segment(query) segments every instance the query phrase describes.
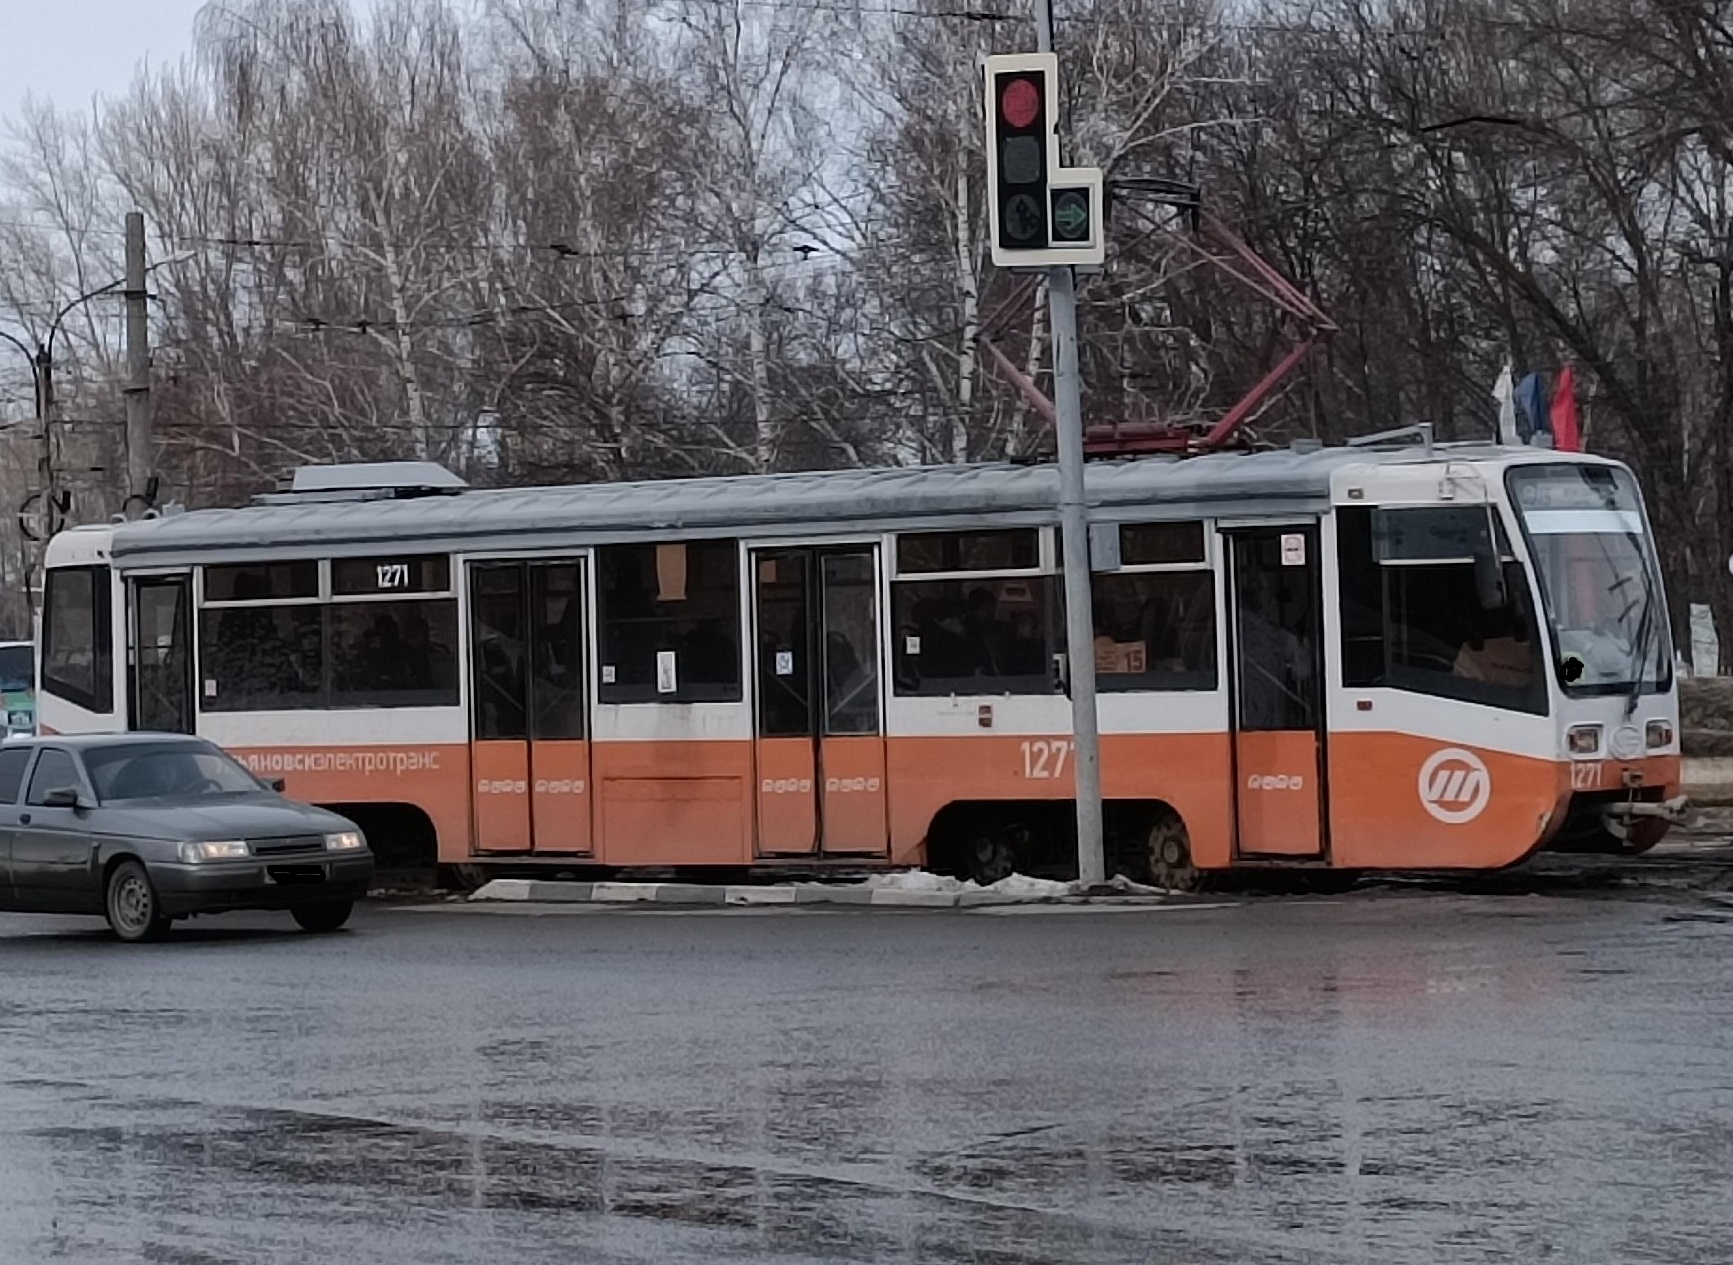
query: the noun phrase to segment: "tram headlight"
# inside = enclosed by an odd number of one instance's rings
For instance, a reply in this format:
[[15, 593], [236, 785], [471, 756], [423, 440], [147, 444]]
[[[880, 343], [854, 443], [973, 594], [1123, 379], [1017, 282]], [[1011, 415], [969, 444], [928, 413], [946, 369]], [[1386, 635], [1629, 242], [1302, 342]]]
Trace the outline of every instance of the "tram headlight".
[[1602, 739], [1602, 727], [1597, 724], [1572, 726], [1567, 732], [1567, 749], [1572, 756], [1593, 756], [1599, 752]]
[[1671, 722], [1664, 720], [1650, 720], [1646, 726], [1646, 745], [1651, 750], [1668, 746], [1673, 742], [1674, 732]]

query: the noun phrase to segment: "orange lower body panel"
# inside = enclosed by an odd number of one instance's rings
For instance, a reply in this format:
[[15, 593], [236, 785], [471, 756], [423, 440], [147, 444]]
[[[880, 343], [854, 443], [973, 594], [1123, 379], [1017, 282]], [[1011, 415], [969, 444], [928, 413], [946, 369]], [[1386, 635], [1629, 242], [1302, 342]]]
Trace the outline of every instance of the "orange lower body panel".
[[[1032, 799], [1068, 799], [1074, 795], [1073, 746], [1069, 736], [1031, 737], [992, 734], [979, 736], [893, 737], [886, 742], [891, 831], [891, 862], [914, 865], [923, 861], [926, 832], [938, 810], [957, 800]], [[1157, 735], [1109, 735], [1103, 737], [1102, 788], [1106, 799], [1162, 799], [1171, 805], [1186, 821], [1196, 864], [1216, 869], [1231, 864], [1233, 807], [1228, 779], [1230, 740], [1226, 733]]]
[[477, 741], [472, 746], [473, 817], [475, 848], [484, 852], [528, 852], [532, 845], [529, 744], [524, 740], [505, 741]]
[[1461, 746], [1438, 739], [1388, 732], [1334, 734], [1329, 746], [1332, 860], [1343, 868], [1499, 868], [1520, 861], [1535, 848], [1555, 822], [1564, 798], [1560, 781], [1570, 770], [1556, 761]]
[[763, 738], [756, 742], [756, 786], [758, 853], [765, 855], [808, 855], [816, 850], [818, 838], [818, 794], [815, 746], [811, 737]]
[[823, 847], [827, 854], [884, 854], [888, 847], [889, 831], [886, 777], [886, 745], [883, 737], [827, 737], [822, 744], [822, 817]]
[[589, 743], [575, 740], [544, 740], [533, 743], [530, 750], [532, 831], [534, 850], [539, 853], [585, 854], [591, 851], [592, 836]]
[[1236, 789], [1239, 854], [1247, 856], [1317, 857], [1323, 852], [1321, 785], [1317, 734], [1311, 731], [1267, 731], [1236, 734]]
[[[762, 785], [751, 741], [590, 743], [587, 792], [594, 812], [573, 814], [553, 789], [535, 792], [536, 781], [575, 783], [583, 760], [579, 745], [530, 771], [525, 744], [453, 744], [424, 747], [260, 747], [234, 751], [260, 777], [282, 777], [294, 798], [325, 804], [404, 803], [425, 811], [435, 827], [441, 862], [462, 864], [482, 849], [526, 848], [555, 837], [581, 851], [583, 826], [591, 821], [590, 856], [613, 865], [745, 864], [754, 857]], [[1681, 767], [1677, 755], [1607, 763], [1590, 773], [1565, 762], [1517, 756], [1396, 733], [1337, 733], [1329, 739], [1329, 858], [1345, 868], [1495, 868], [1522, 860], [1555, 825], [1577, 778], [1579, 792], [1620, 786], [1627, 768], [1642, 773], [1645, 785], [1677, 793]], [[865, 854], [878, 852], [876, 812], [884, 812], [891, 864], [921, 864], [933, 816], [954, 800], [1062, 799], [1074, 793], [1069, 738], [985, 734], [888, 739], [877, 809], [839, 791], [827, 814]], [[1107, 799], [1161, 799], [1172, 805], [1188, 825], [1195, 863], [1206, 869], [1232, 866], [1236, 788], [1228, 781], [1233, 738], [1220, 733], [1104, 736], [1103, 789]], [[871, 781], [871, 764], [841, 766], [839, 750], [829, 772]], [[1294, 814], [1315, 821], [1314, 809]]]
[[754, 761], [751, 741], [630, 742], [591, 744], [592, 778], [598, 794], [596, 858], [607, 865], [741, 865], [752, 861]]

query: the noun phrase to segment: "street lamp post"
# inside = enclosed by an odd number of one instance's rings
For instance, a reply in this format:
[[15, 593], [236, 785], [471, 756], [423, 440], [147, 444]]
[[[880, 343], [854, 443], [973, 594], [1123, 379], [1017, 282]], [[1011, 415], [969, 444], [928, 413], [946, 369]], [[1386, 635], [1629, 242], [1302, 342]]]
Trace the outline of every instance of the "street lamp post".
[[[43, 540], [56, 533], [68, 506], [62, 502], [59, 487], [59, 470], [54, 451], [55, 394], [53, 373], [55, 342], [64, 320], [78, 307], [101, 296], [124, 290], [130, 295], [142, 289], [142, 276], [124, 277], [74, 298], [59, 309], [48, 325], [45, 339], [38, 339], [34, 349], [12, 335], [0, 330], [0, 337], [21, 351], [30, 363], [35, 391], [35, 411], [41, 445], [39, 468], [42, 484], [39, 495], [42, 499]], [[130, 448], [140, 442], [129, 425], [128, 471], [150, 464], [148, 454], [131, 452]], [[142, 274], [192, 257], [194, 252], [183, 251], [142, 269]], [[129, 502], [143, 487], [128, 485]], [[137, 392], [144, 384], [133, 381], [128, 390]], [[138, 337], [133, 325], [129, 323], [129, 339]], [[136, 363], [132, 372], [135, 379], [141, 376]]]
[[81, 305], [91, 300], [119, 289], [123, 282], [117, 281], [83, 294], [64, 305], [50, 321], [45, 339], [38, 339], [34, 350], [10, 334], [0, 335], [26, 355], [32, 370], [38, 438], [41, 445], [39, 464], [42, 488], [24, 503], [40, 495], [42, 503], [42, 540], [55, 534], [67, 507], [63, 504], [58, 484], [59, 469], [54, 450], [55, 397], [53, 376], [54, 364], [54, 345], [65, 318]]

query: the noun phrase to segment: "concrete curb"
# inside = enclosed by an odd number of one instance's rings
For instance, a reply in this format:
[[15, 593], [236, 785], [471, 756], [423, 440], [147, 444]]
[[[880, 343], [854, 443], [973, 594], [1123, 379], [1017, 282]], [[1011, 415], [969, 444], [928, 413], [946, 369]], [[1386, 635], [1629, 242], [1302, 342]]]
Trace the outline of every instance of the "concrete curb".
[[550, 904], [650, 904], [668, 906], [722, 905], [735, 906], [860, 906], [931, 909], [965, 909], [1012, 905], [1051, 904], [1078, 905], [1156, 905], [1182, 902], [1157, 894], [1118, 893], [1093, 895], [1017, 895], [982, 890], [954, 892], [814, 883], [720, 886], [684, 883], [584, 882], [513, 879], [493, 879], [468, 897], [470, 902]]
[[1715, 807], [1733, 804], [1733, 757], [1685, 757], [1682, 762], [1682, 791], [1697, 807]]
[[842, 887], [811, 883], [795, 885], [796, 903], [804, 905], [821, 904], [866, 905], [872, 903], [873, 890], [865, 887]]
[[731, 886], [723, 889], [724, 893], [723, 903], [731, 905], [768, 905], [796, 903], [797, 893], [794, 887], [754, 886]]
[[870, 889], [870, 905], [877, 906], [930, 908], [956, 908], [963, 893], [933, 891], [903, 890], [891, 888]]

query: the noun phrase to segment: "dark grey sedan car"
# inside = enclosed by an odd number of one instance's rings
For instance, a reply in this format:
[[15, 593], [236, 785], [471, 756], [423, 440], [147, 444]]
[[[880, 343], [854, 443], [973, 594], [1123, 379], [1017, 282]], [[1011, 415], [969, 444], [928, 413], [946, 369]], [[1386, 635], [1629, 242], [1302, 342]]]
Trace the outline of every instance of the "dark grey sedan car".
[[373, 875], [374, 859], [361, 832], [344, 817], [285, 798], [216, 746], [200, 738], [176, 735], [131, 733], [13, 740], [0, 747], [0, 909], [105, 916], [117, 935], [128, 942], [159, 938], [175, 920], [195, 914], [242, 910], [286, 910], [309, 932], [333, 932], [346, 922]]

